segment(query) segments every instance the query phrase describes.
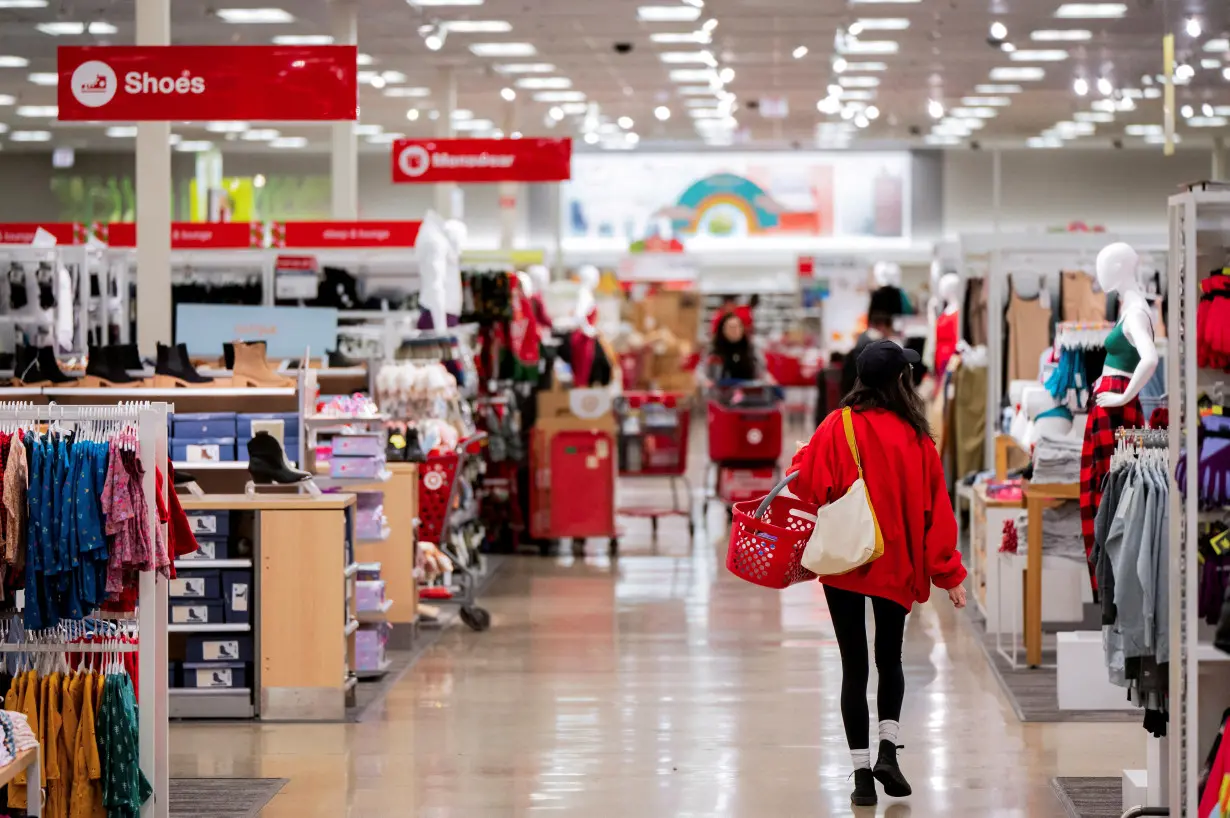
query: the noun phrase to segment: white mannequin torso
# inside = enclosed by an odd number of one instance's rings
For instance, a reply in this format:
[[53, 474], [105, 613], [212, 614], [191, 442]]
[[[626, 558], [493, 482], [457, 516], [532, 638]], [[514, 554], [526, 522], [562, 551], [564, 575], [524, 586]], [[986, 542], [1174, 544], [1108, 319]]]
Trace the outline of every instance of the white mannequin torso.
[[1120, 325], [1125, 336], [1140, 356], [1140, 361], [1131, 373], [1107, 366], [1102, 375], [1116, 375], [1129, 378], [1129, 384], [1123, 393], [1105, 392], [1097, 396], [1098, 405], [1104, 407], [1123, 406], [1136, 397], [1155, 371], [1158, 363], [1158, 358], [1149, 307], [1138, 277], [1139, 255], [1126, 243], [1114, 243], [1103, 249], [1097, 257], [1097, 279], [1104, 292], [1117, 292], [1120, 300]]

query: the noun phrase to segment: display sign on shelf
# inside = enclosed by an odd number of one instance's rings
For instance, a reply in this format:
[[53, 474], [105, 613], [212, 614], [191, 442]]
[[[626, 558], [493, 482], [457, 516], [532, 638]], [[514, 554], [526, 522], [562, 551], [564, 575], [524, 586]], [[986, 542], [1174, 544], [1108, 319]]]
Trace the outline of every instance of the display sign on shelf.
[[344, 121], [358, 119], [357, 52], [356, 46], [194, 45], [184, 46], [62, 46], [57, 49], [59, 121], [147, 121], [186, 120]]
[[86, 237], [85, 227], [82, 223], [30, 222], [26, 223], [0, 223], [0, 245], [27, 245], [31, 244], [40, 228], [54, 237], [56, 245], [75, 245], [84, 244]]
[[276, 299], [297, 300], [315, 299], [319, 294], [318, 261], [315, 256], [297, 255], [278, 255], [275, 261], [275, 295]]
[[[214, 223], [172, 222], [171, 244], [172, 250], [213, 249], [250, 249], [265, 247], [265, 226], [258, 222], [220, 222]], [[94, 233], [99, 240], [114, 248], [136, 248], [136, 224], [131, 222], [121, 222], [95, 226]]]
[[272, 246], [280, 248], [413, 248], [421, 225], [421, 221], [403, 220], [382, 221], [308, 221], [276, 222], [271, 225]]
[[445, 182], [468, 183], [525, 182], [537, 183], [566, 181], [571, 178], [572, 139], [466, 139], [399, 140], [393, 143], [392, 158], [392, 179], [394, 183], [434, 183]]
[[251, 341], [264, 340], [267, 345], [267, 355], [271, 358], [302, 357], [308, 349], [318, 355], [336, 346], [338, 313], [335, 308], [245, 306], [181, 303], [176, 306], [176, 341], [186, 343], [191, 354], [218, 354], [223, 344], [239, 339]]

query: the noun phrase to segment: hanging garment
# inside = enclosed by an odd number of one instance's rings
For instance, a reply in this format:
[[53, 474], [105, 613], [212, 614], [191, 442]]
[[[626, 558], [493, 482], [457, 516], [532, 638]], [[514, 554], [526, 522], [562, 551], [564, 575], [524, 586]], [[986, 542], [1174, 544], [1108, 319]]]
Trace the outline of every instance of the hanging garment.
[[964, 323], [963, 337], [972, 346], [982, 346], [988, 343], [988, 293], [985, 280], [981, 278], [971, 278], [967, 280], [964, 305], [961, 311]]
[[[1103, 376], [1094, 387], [1090, 410], [1085, 430], [1081, 461], [1080, 499], [1082, 515], [1082, 531], [1085, 542], [1086, 557], [1091, 559], [1094, 545], [1094, 525], [1105, 476], [1110, 470], [1110, 460], [1115, 448], [1115, 430], [1122, 428], [1145, 428], [1145, 421], [1139, 400], [1135, 398], [1122, 407], [1101, 407], [1096, 404], [1096, 395], [1107, 392], [1122, 393], [1127, 389], [1130, 379], [1119, 376]], [[1096, 595], [1098, 588], [1093, 566], [1090, 561], [1091, 584]]]
[[1067, 321], [1100, 322], [1106, 320], [1106, 299], [1104, 294], [1096, 291], [1094, 278], [1088, 274], [1080, 271], [1063, 271], [1060, 278], [1062, 313], [1062, 320]]
[[968, 360], [962, 360], [961, 364], [952, 374], [953, 391], [952, 406], [952, 426], [955, 450], [954, 455], [955, 468], [954, 479], [958, 480], [969, 474], [982, 470], [985, 463], [985, 438], [987, 418], [986, 403], [988, 371], [986, 367], [971, 365]]
[[1042, 305], [1039, 298], [1027, 299], [1021, 297], [1012, 288], [1005, 316], [1005, 325], [1008, 331], [1007, 376], [1009, 380], [1037, 380], [1039, 375], [1039, 355], [1050, 345], [1051, 310]]
[[959, 334], [960, 315], [956, 312], [940, 315], [936, 320], [935, 333], [935, 371], [940, 374], [946, 370], [949, 360], [956, 351]]
[[137, 708], [131, 680], [124, 674], [112, 674], [107, 677], [98, 714], [98, 732], [107, 737], [101, 748], [103, 796], [108, 818], [138, 818], [141, 806], [152, 794], [152, 788], [140, 768]]

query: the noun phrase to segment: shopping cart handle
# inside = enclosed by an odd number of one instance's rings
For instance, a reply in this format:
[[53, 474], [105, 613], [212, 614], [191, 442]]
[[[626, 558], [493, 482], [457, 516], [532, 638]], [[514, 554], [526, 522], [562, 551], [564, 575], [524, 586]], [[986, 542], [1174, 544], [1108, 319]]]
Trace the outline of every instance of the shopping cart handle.
[[480, 431], [468, 437], [462, 439], [457, 443], [456, 451], [460, 453], [464, 453], [473, 455], [478, 453], [482, 446], [486, 442], [488, 435], [486, 432]]
[[800, 472], [796, 471], [785, 476], [782, 480], [777, 483], [757, 508], [753, 515], [756, 519], [762, 517], [771, 503], [787, 486], [798, 478]]

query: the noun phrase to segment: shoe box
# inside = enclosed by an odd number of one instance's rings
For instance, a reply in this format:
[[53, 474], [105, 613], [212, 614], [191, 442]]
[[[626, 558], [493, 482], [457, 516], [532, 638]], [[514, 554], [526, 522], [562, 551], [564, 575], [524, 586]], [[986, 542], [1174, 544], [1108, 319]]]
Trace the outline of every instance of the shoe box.
[[[300, 437], [300, 416], [293, 412], [272, 412], [268, 413], [238, 413], [236, 423], [237, 459], [248, 459], [247, 443], [254, 435], [256, 431], [267, 431], [280, 440], [288, 461], [295, 465], [299, 459]], [[270, 424], [281, 423], [282, 432], [280, 436], [270, 429]]]
[[374, 456], [353, 457], [332, 455], [329, 459], [330, 476], [336, 478], [377, 479], [385, 469], [386, 463], [382, 444], [379, 454]]
[[204, 688], [231, 689], [248, 687], [247, 674], [248, 665], [238, 662], [185, 662], [177, 668], [177, 663], [172, 663], [170, 678], [174, 686], [177, 669], [182, 682], [179, 686], [185, 688]]
[[381, 580], [355, 581], [355, 604], [356, 612], [379, 612], [385, 603], [385, 582]]
[[236, 412], [208, 412], [204, 413], [175, 413], [168, 418], [171, 425], [170, 446], [172, 460], [180, 462], [227, 462], [236, 460]]
[[380, 491], [356, 491], [355, 520], [355, 536], [361, 540], [372, 540], [379, 539], [384, 536], [387, 522], [383, 509], [384, 492]]
[[384, 664], [386, 660], [386, 648], [390, 627], [387, 623], [361, 625], [355, 636], [355, 642], [354, 669], [358, 671], [372, 671], [379, 670]]
[[192, 623], [194, 617], [206, 616], [215, 617], [220, 613], [215, 609], [210, 611], [210, 604], [221, 606], [221, 619], [207, 618], [205, 622], [248, 623], [251, 619], [253, 588], [252, 569], [181, 569], [170, 583], [171, 623]]

